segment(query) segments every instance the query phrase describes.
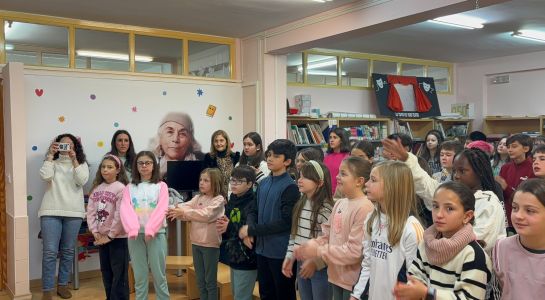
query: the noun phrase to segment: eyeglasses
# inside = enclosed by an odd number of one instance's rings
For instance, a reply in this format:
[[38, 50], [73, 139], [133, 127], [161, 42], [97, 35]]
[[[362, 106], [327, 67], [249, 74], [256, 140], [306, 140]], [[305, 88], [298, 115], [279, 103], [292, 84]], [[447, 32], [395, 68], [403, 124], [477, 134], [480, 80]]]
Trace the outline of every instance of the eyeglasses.
[[142, 166], [148, 166], [153, 165], [153, 161], [139, 161], [138, 160], [137, 165], [141, 167]]
[[245, 180], [243, 180], [232, 178], [231, 177], [230, 181], [229, 181], [231, 185], [239, 185], [247, 183], [247, 181]]

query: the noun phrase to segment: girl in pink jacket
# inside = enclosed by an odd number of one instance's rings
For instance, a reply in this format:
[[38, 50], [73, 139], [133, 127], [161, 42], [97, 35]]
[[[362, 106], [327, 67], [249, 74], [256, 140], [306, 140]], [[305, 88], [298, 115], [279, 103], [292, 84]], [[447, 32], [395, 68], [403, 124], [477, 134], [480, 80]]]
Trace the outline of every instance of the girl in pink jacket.
[[169, 299], [169, 294], [166, 276], [166, 264], [167, 246], [165, 233], [167, 208], [169, 198], [167, 185], [160, 180], [158, 164], [153, 153], [149, 151], [142, 151], [137, 154], [133, 168], [132, 182], [124, 189], [120, 215], [123, 226], [129, 238], [128, 244], [135, 280], [136, 299], [148, 299], [148, 270], [151, 269], [153, 277], [156, 299], [164, 300]]
[[200, 299], [209, 299], [213, 300], [218, 299], [217, 280], [217, 271], [220, 251], [221, 237], [216, 228], [216, 220], [220, 217], [224, 215], [224, 210], [225, 200], [223, 196], [222, 174], [218, 168], [207, 168], [201, 172], [199, 182], [199, 188], [200, 194], [196, 196], [191, 200], [182, 204], [177, 208], [169, 209], [168, 216], [171, 219], [179, 219], [192, 222], [191, 226], [190, 237], [192, 244], [192, 251], [198, 287], [200, 294]]

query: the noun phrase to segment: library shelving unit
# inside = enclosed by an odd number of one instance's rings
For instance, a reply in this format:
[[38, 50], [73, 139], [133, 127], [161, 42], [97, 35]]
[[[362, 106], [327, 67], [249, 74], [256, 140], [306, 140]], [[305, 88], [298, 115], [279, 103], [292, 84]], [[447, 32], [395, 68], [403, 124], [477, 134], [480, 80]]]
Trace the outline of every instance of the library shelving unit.
[[[379, 142], [389, 134], [390, 130], [389, 119], [385, 118], [316, 118], [297, 116], [287, 116], [287, 122], [288, 138], [295, 142], [298, 147], [316, 146], [327, 143], [329, 128], [334, 125], [338, 127], [347, 129], [351, 135], [351, 139], [363, 140], [364, 139], [373, 142]], [[294, 137], [298, 132], [301, 137], [301, 132], [305, 132], [309, 143], [301, 142], [301, 140]], [[320, 132], [316, 132], [311, 136], [314, 137], [319, 133], [318, 140], [314, 139], [311, 141], [307, 132], [316, 130], [320, 127]]]
[[450, 139], [458, 137], [465, 138], [472, 130], [472, 124], [473, 120], [465, 118], [460, 118], [456, 119], [434, 119], [434, 127], [438, 130], [443, 133], [443, 135], [446, 139]]
[[427, 132], [434, 129], [434, 120], [430, 118], [423, 118], [419, 119], [399, 119], [399, 125], [409, 131], [409, 135], [412, 137], [413, 141], [424, 141]]
[[533, 135], [541, 135], [544, 131], [543, 125], [545, 116], [526, 116], [522, 117], [500, 116], [488, 116], [484, 118], [483, 130], [486, 135], [493, 138], [518, 133], [527, 133]]

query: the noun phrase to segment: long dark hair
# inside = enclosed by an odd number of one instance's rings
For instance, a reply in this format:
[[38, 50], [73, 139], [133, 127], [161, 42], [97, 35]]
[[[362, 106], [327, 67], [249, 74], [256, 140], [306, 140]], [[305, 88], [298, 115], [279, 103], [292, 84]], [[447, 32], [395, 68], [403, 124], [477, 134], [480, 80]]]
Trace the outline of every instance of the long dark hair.
[[137, 164], [140, 157], [146, 156], [150, 158], [152, 160], [153, 164], [152, 176], [149, 181], [151, 183], [157, 183], [161, 181], [158, 163], [154, 154], [150, 151], [140, 151], [136, 156], [133, 163], [133, 168], [136, 172], [135, 171], [132, 175], [132, 183], [136, 185], [140, 184], [142, 181], [140, 173], [138, 171]]
[[241, 165], [249, 165], [254, 167], [258, 167], [261, 162], [265, 160], [264, 151], [261, 136], [256, 132], [250, 132], [243, 136], [243, 141], [248, 138], [252, 140], [252, 141], [259, 149], [254, 156], [248, 157], [243, 150], [239, 161], [240, 166]]
[[[345, 153], [350, 152], [351, 148], [350, 143], [349, 136], [348, 132], [344, 129], [339, 127], [335, 127], [330, 133], [335, 133], [340, 139], [341, 144], [340, 145], [340, 151], [341, 153]], [[328, 142], [328, 146], [327, 153], [333, 153], [334, 151], [331, 147], [329, 143]], [[328, 136], [328, 140], [329, 142], [329, 138]]]
[[[501, 140], [506, 139], [507, 141], [508, 136], [502, 136], [495, 147], [494, 152], [494, 154], [492, 160], [492, 167], [497, 167], [501, 160], [501, 156], [498, 152], [497, 149]], [[508, 154], [505, 162], [508, 162], [509, 160], [509, 156]], [[506, 146], [507, 148], [507, 144], [506, 142]]]
[[[74, 145], [74, 149], [73, 149], [76, 154], [76, 158], [79, 164], [83, 164], [86, 160], [86, 156], [84, 152], [83, 147], [79, 139], [77, 138], [73, 135], [69, 133], [65, 133], [57, 136], [56, 140], [54, 141], [58, 143], [65, 137], [69, 137]], [[54, 155], [53, 159], [55, 160], [59, 158], [60, 153], [57, 151]]]
[[312, 199], [307, 199], [306, 195], [302, 194], [301, 198], [295, 205], [293, 211], [292, 224], [292, 228], [291, 232], [292, 236], [296, 236], [299, 223], [300, 215], [307, 201], [311, 201], [311, 226], [310, 228], [311, 238], [315, 238], [320, 230], [317, 225], [318, 216], [321, 214], [326, 204], [330, 207], [330, 211], [334, 204], [332, 196], [331, 177], [328, 169], [322, 162], [316, 162], [323, 171], [323, 180], [321, 180], [317, 170], [311, 162], [305, 162], [301, 168], [300, 172], [301, 176], [310, 180], [319, 185], [312, 197]]
[[440, 164], [440, 147], [443, 141], [443, 137], [441, 133], [437, 130], [429, 130], [425, 137], [424, 144], [420, 149], [419, 154], [419, 156], [423, 158], [428, 162], [431, 158], [431, 153], [427, 146], [427, 140], [428, 136], [433, 135], [437, 138], [438, 143], [435, 154], [432, 160], [438, 164]]
[[465, 157], [470, 165], [474, 173], [479, 177], [481, 190], [486, 191], [492, 191], [497, 195], [499, 199], [503, 199], [503, 194], [496, 184], [493, 174], [492, 168], [487, 154], [481, 150], [477, 148], [473, 148], [469, 149], [466, 148], [455, 157]]
[[117, 130], [114, 134], [111, 141], [111, 149], [109, 153], [119, 157], [119, 153], [117, 148], [116, 147], [116, 141], [117, 137], [121, 134], [124, 134], [128, 136], [129, 140], [129, 147], [125, 155], [126, 160], [124, 164], [124, 168], [131, 172], [132, 170], [133, 163], [135, 159], [136, 155], [132, 138], [128, 131], [121, 129], [122, 130]]

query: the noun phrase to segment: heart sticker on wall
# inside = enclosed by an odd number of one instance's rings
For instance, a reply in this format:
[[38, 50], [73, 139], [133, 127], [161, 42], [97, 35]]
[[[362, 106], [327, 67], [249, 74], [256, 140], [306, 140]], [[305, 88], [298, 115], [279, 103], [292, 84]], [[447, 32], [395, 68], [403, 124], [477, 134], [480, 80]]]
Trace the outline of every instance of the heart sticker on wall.
[[35, 94], [39, 97], [41, 97], [43, 95], [44, 91], [43, 89], [35, 89]]

